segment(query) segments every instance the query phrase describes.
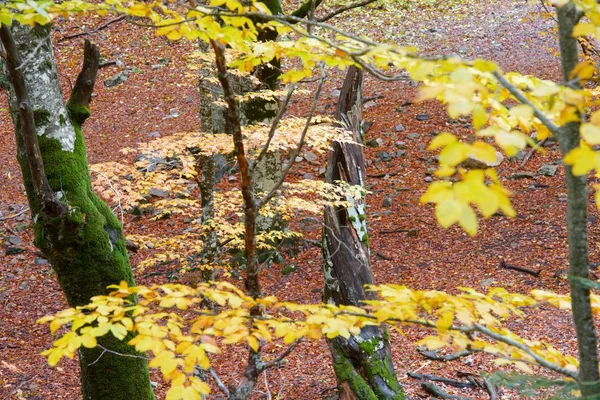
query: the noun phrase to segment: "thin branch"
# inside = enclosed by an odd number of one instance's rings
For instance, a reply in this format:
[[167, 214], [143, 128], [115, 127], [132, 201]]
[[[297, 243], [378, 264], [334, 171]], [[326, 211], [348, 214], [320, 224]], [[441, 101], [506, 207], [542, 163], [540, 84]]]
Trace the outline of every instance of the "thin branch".
[[322, 17], [316, 19], [316, 21], [320, 22], [324, 22], [335, 17], [336, 16], [344, 12], [360, 7], [362, 7], [375, 2], [376, 0], [362, 0], [364, 1], [355, 2], [335, 10], [329, 13]]
[[215, 371], [211, 368], [209, 368], [209, 373], [210, 373], [218, 388], [228, 397], [230, 397], [230, 392], [228, 388], [224, 385]]
[[268, 194], [257, 202], [256, 209], [258, 210], [268, 202], [276, 194], [283, 183], [292, 167], [295, 163], [295, 159], [299, 154], [304, 144], [304, 141], [317, 107], [319, 97], [323, 86], [325, 75], [325, 68], [322, 69], [320, 81], [314, 97], [313, 103], [297, 146], [290, 158], [290, 163], [286, 166], [281, 175], [278, 182], [273, 187]]
[[273, 138], [277, 128], [281, 120], [287, 109], [288, 105], [293, 93], [298, 85], [292, 84], [288, 90], [286, 97], [272, 123], [266, 143], [253, 164], [250, 167], [251, 172], [257, 164], [258, 165], [267, 152], [271, 142]]
[[99, 344], [95, 346], [103, 350], [101, 354], [98, 356], [99, 357], [87, 366], [90, 366], [96, 364], [102, 357], [105, 353], [113, 354], [119, 356], [142, 359], [148, 361], [148, 358], [144, 356], [140, 356], [132, 354], [127, 354], [121, 353], [108, 349], [105, 347]]
[[[447, 329], [464, 333], [480, 332], [498, 341], [509, 345], [521, 350], [532, 358], [541, 366], [560, 374], [576, 380], [579, 378], [577, 373], [557, 365], [541, 357], [528, 347], [514, 340], [497, 333], [482, 325], [478, 324], [470, 326], [458, 326], [452, 325]], [[385, 322], [395, 322], [415, 324], [432, 328], [437, 329], [436, 323], [427, 320], [405, 319], [407, 320], [393, 319], [389, 319]], [[360, 313], [348, 311], [341, 311], [335, 315], [339, 315], [347, 314], [377, 320], [375, 316], [364, 313]], [[528, 360], [517, 360], [526, 362]]]
[[506, 77], [505, 77], [497, 71], [494, 71], [493, 74], [500, 84], [506, 88], [509, 92], [513, 96], [522, 103], [530, 106], [533, 110], [534, 114], [554, 135], [558, 135], [559, 128], [554, 122], [550, 120], [546, 114], [545, 114], [530, 101], [517, 87], [508, 81]]
[[258, 370], [263, 371], [269, 368], [276, 367], [280, 366], [282, 362], [294, 349], [302, 340], [302, 337], [294, 342], [282, 353], [279, 356], [272, 360], [268, 362], [262, 364]]
[[545, 138], [530, 149], [519, 166], [519, 169], [522, 169], [527, 163], [533, 154], [535, 152], [539, 150], [539, 151], [544, 152], [543, 147], [543, 145], [547, 142], [548, 138]]
[[29, 211], [29, 207], [25, 207], [24, 209], [20, 211], [15, 214], [8, 216], [0, 218], [0, 221], [4, 221], [15, 218], [23, 214], [28, 211]]
[[267, 400], [272, 400], [272, 395], [269, 386], [267, 378], [267, 372], [268, 371], [264, 370], [263, 374], [265, 389], [266, 387], [266, 392]]
[[110, 25], [125, 19], [128, 15], [123, 14], [102, 24], [97, 28], [91, 31], [86, 31], [78, 33], [67, 35], [58, 40], [58, 43], [71, 39], [87, 35], [91, 35], [100, 31], [106, 28]]
[[578, 379], [578, 374], [574, 372], [550, 362], [537, 354], [528, 347], [514, 340], [497, 333], [479, 324], [475, 324], [472, 328], [496, 340], [512, 346], [524, 352], [533, 358], [539, 365], [558, 373], [567, 376], [576, 380]]
[[472, 400], [469, 398], [450, 394], [446, 392], [442, 389], [433, 383], [425, 382], [421, 383], [421, 387], [436, 397], [449, 400]]

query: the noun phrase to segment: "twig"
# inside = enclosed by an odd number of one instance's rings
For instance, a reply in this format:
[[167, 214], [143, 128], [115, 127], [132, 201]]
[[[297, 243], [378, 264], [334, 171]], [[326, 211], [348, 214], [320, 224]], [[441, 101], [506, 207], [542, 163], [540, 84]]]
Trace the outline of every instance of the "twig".
[[[487, 328], [479, 324], [474, 324], [474, 329], [494, 339], [517, 348], [530, 356], [541, 366], [563, 375], [578, 380], [578, 373], [559, 366], [543, 358], [528, 347], [510, 338], [506, 337], [501, 334], [494, 332]], [[523, 362], [527, 360], [519, 360]]]
[[382, 99], [380, 98], [385, 98], [385, 96], [381, 94], [377, 94], [372, 96], [367, 97], [363, 97], [362, 100], [363, 104], [369, 101], [373, 100]]
[[294, 349], [302, 340], [303, 339], [299, 339], [294, 342], [282, 353], [279, 356], [272, 360], [268, 362], [262, 364], [259, 368], [260, 371], [263, 371], [269, 368], [281, 366], [282, 362]]
[[217, 386], [226, 396], [226, 397], [230, 397], [230, 392], [228, 389], [222, 382], [216, 373], [212, 368], [209, 368], [209, 372], [211, 375]]
[[268, 138], [263, 148], [256, 159], [256, 161], [250, 165], [250, 171], [253, 171], [254, 169], [260, 162], [267, 152], [275, 133], [280, 121], [284, 114], [286, 110], [292, 95], [296, 88], [296, 84], [292, 84], [288, 90], [288, 92], [284, 101], [280, 107], [276, 116], [271, 125], [269, 133]]
[[264, 383], [266, 391], [267, 400], [272, 400], [272, 397], [268, 382], [267, 377], [267, 370], [263, 371]]
[[101, 69], [109, 66], [116, 65], [117, 65], [117, 60], [110, 60], [108, 61], [101, 61], [99, 64], [98, 68]]
[[390, 234], [397, 233], [406, 232], [410, 231], [410, 229], [400, 228], [397, 229], [380, 231], [379, 234]]
[[535, 151], [536, 151], [541, 147], [547, 142], [547, 138], [539, 142], [536, 146], [531, 148], [519, 166], [519, 169], [521, 169], [526, 165], [528, 161]]
[[380, 252], [376, 252], [376, 256], [378, 256], [384, 260], [388, 260], [389, 261], [393, 260], [393, 259], [385, 255]]
[[477, 386], [470, 382], [464, 382], [446, 378], [436, 376], [427, 374], [419, 374], [411, 372], [407, 372], [407, 375], [412, 378], [422, 380], [428, 380], [436, 382], [440, 382], [457, 388], [472, 388]]
[[433, 395], [439, 398], [450, 400], [472, 400], [472, 399], [456, 395], [449, 394], [435, 384], [426, 382], [422, 382], [421, 387]]
[[506, 269], [513, 270], [529, 274], [538, 277], [541, 271], [536, 271], [529, 269], [521, 267], [508, 264], [503, 260], [500, 263], [500, 267]]
[[148, 360], [148, 358], [144, 356], [140, 356], [132, 354], [127, 354], [121, 353], [108, 349], [105, 347], [99, 344], [95, 346], [103, 350], [96, 360], [89, 364], [87, 366], [91, 366], [97, 363], [105, 353], [113, 354], [119, 356]]
[[323, 85], [325, 76], [325, 68], [323, 68], [319, 84], [314, 96], [313, 103], [297, 146], [296, 148], [290, 157], [290, 163], [286, 166], [277, 182], [266, 196], [259, 200], [256, 205], [256, 210], [258, 210], [268, 202], [277, 192], [285, 180], [294, 163], [294, 161], [302, 149], [306, 135], [315, 112]]
[[329, 13], [322, 17], [316, 19], [316, 21], [323, 22], [324, 22], [342, 13], [350, 10], [356, 8], [365, 6], [374, 2], [378, 0], [364, 0], [358, 2], [352, 3], [335, 10]]
[[[480, 332], [498, 341], [514, 347], [522, 351], [532, 358], [538, 365], [565, 376], [577, 380], [578, 378], [578, 373], [562, 367], [551, 362], [543, 358], [527, 346], [501, 334], [495, 332], [480, 324], [475, 324], [471, 326], [459, 326], [453, 325], [448, 328], [450, 330], [460, 332], [467, 334], [475, 332]], [[391, 318], [387, 320], [388, 323], [395, 322], [414, 324], [436, 329], [437, 327], [435, 323], [427, 320], [411, 319], [399, 319]], [[377, 317], [369, 314], [350, 311], [343, 311], [338, 314], [343, 314], [359, 316], [370, 319], [377, 320]], [[534, 362], [524, 359], [519, 359], [518, 361], [528, 362], [532, 363]]]
[[120, 21], [126, 18], [127, 15], [124, 14], [106, 22], [102, 24], [97, 28], [91, 31], [86, 31], [74, 34], [67, 35], [58, 40], [59, 43], [67, 40], [82, 36], [89, 35], [93, 34], [108, 27], [108, 26], [112, 24]]
[[23, 214], [28, 211], [29, 211], [29, 207], [25, 207], [24, 209], [15, 214], [8, 216], [0, 218], [0, 221], [5, 221], [10, 219], [15, 218]]
[[368, 174], [367, 177], [372, 178], [383, 178], [387, 176], [395, 176], [401, 173], [401, 170], [397, 170], [399, 171], [385, 173], [375, 174]]

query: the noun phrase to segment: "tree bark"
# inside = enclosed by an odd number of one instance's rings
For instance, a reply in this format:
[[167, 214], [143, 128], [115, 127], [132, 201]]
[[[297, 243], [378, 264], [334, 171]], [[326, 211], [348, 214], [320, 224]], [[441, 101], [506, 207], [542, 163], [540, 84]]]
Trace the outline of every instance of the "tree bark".
[[[581, 282], [576, 279], [571, 279], [570, 284], [572, 312], [578, 343], [579, 363], [579, 384], [582, 395], [586, 398], [596, 398], [600, 393], [600, 380], [598, 364], [597, 338], [590, 301], [590, 290], [583, 286]], [[587, 222], [588, 190], [585, 176], [574, 176], [571, 166], [565, 166], [565, 171], [568, 195], [567, 204], [567, 221], [569, 256], [569, 274], [571, 278], [589, 278]], [[563, 78], [565, 82], [571, 80], [571, 73], [579, 61], [578, 56], [578, 41], [572, 36], [573, 28], [581, 17], [572, 3], [557, 9], [559, 40]], [[560, 127], [558, 137], [559, 143], [563, 156], [579, 146], [580, 137], [579, 132], [580, 122], [572, 122]]]
[[[351, 206], [347, 208], [326, 207], [324, 215], [324, 226], [323, 242], [325, 287], [323, 301], [329, 303], [360, 306], [363, 300], [374, 299], [374, 295], [365, 291], [364, 286], [374, 283], [369, 258], [369, 250], [364, 198], [359, 200], [348, 198]], [[386, 330], [380, 327], [369, 326], [362, 329], [359, 335], [352, 336], [347, 340], [341, 337], [328, 341], [333, 360], [335, 373], [340, 384], [340, 397], [346, 399], [404, 399], [404, 392], [398, 382], [391, 357], [391, 353]], [[361, 137], [360, 104], [362, 81], [362, 72], [351, 66], [343, 86], [348, 89], [347, 97], [341, 97], [339, 110], [340, 114], [346, 116], [346, 125], [352, 129], [356, 143], [334, 142], [329, 157], [326, 174], [326, 182], [331, 183], [341, 180], [353, 185], [365, 186], [366, 173], [363, 148], [360, 143]], [[354, 99], [353, 103], [343, 99]]]
[[[81, 125], [89, 115], [89, 102], [98, 65], [97, 48], [86, 43], [84, 68], [77, 81], [69, 103], [65, 106], [54, 61], [48, 27], [15, 25], [11, 28], [5, 26], [1, 28], [1, 37], [7, 59], [3, 66], [4, 81], [8, 82], [9, 106], [15, 127], [17, 155], [23, 174], [29, 205], [32, 213], [35, 236], [34, 243], [51, 263], [70, 306], [87, 305], [93, 296], [107, 294], [107, 286], [125, 281], [134, 286], [133, 275], [129, 264], [122, 227], [107, 205], [94, 194], [90, 180], [85, 145], [81, 131]], [[154, 399], [146, 361], [130, 346], [108, 334], [99, 340], [100, 347], [89, 349], [82, 348], [79, 354], [83, 400], [129, 399]], [[32, 152], [27, 150], [31, 145], [38, 150], [41, 160], [31, 160]], [[103, 352], [102, 347], [130, 357]], [[40, 191], [39, 173], [45, 183]], [[21, 111], [30, 107], [30, 115]]]

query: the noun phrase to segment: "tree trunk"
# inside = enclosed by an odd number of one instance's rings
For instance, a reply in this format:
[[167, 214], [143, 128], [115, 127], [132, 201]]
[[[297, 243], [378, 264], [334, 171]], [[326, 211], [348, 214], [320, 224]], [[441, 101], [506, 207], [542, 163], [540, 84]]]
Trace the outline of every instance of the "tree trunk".
[[[324, 231], [323, 240], [325, 288], [323, 302], [360, 306], [363, 300], [374, 299], [374, 295], [365, 291], [364, 285], [372, 284], [373, 280], [370, 262], [364, 198], [359, 200], [349, 199], [351, 206], [347, 208], [326, 207], [324, 215]], [[382, 327], [369, 326], [362, 329], [359, 335], [352, 336], [347, 340], [341, 337], [328, 341], [333, 360], [335, 372], [341, 388], [340, 397], [346, 399], [404, 399], [404, 392], [397, 380], [391, 357], [387, 331]], [[343, 104], [340, 110], [341, 114], [346, 116], [346, 125], [352, 129], [356, 143], [348, 143], [334, 142], [329, 158], [326, 174], [326, 182], [331, 183], [339, 180], [364, 187], [366, 174], [363, 147], [359, 144], [361, 139], [361, 120], [360, 116], [362, 77], [362, 72], [352, 66], [348, 72], [342, 92], [347, 94], [339, 100]], [[353, 103], [343, 99], [354, 99]]]
[[[9, 94], [9, 106], [15, 127], [17, 155], [22, 171], [35, 231], [34, 243], [51, 263], [70, 306], [88, 305], [92, 296], [107, 294], [107, 286], [125, 281], [134, 286], [133, 276], [129, 263], [122, 226], [106, 204], [95, 195], [92, 189], [81, 125], [90, 114], [89, 105], [99, 60], [98, 50], [87, 42], [84, 66], [68, 103], [65, 107], [54, 60], [48, 27], [4, 26], [0, 29], [2, 41], [7, 57], [3, 65], [3, 73]], [[117, 340], [111, 334], [99, 339], [99, 346], [93, 349], [82, 348], [80, 352], [81, 379], [83, 399], [155, 399], [149, 377], [146, 360], [124, 341]], [[127, 357], [104, 352], [103, 348], [131, 356]], [[31, 119], [23, 110], [30, 110]]]
[[[573, 317], [578, 343], [579, 363], [579, 384], [582, 395], [586, 398], [597, 398], [600, 393], [600, 379], [598, 363], [597, 340], [590, 300], [590, 290], [584, 287], [579, 280], [570, 280], [570, 287]], [[565, 166], [565, 171], [568, 195], [567, 204], [567, 221], [569, 256], [569, 274], [571, 278], [589, 278], [587, 222], [588, 190], [585, 176], [574, 176], [571, 166]], [[578, 42], [573, 36], [573, 28], [581, 17], [572, 3], [557, 9], [559, 40], [563, 78], [565, 82], [569, 81], [571, 73], [578, 63]], [[563, 156], [579, 146], [580, 137], [579, 132], [580, 122], [572, 122], [560, 127], [558, 139]]]

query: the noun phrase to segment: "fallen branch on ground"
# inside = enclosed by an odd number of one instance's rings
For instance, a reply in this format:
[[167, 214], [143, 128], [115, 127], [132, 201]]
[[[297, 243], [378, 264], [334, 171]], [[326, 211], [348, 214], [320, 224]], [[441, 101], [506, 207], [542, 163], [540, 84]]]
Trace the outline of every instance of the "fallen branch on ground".
[[390, 234], [397, 233], [406, 232], [410, 231], [410, 229], [400, 228], [392, 230], [390, 230], [381, 231], [378, 233], [383, 234]]
[[424, 382], [421, 383], [421, 387], [436, 397], [449, 400], [472, 400], [472, 399], [460, 396], [450, 394], [446, 392], [442, 389], [433, 383]]
[[424, 374], [419, 374], [410, 372], [406, 372], [409, 377], [421, 380], [426, 380], [443, 383], [457, 388], [471, 388], [478, 386], [470, 382], [466, 382], [440, 377], [434, 375]]
[[518, 271], [538, 277], [541, 271], [535, 271], [530, 269], [512, 265], [508, 264], [503, 260], [502, 260], [500, 264], [500, 267], [506, 269]]
[[468, 350], [464, 350], [460, 352], [447, 355], [438, 355], [436, 350], [428, 350], [417, 348], [418, 352], [425, 357], [432, 360], [448, 362], [449, 361], [453, 361], [466, 356], [473, 354], [475, 352]]
[[372, 178], [383, 178], [387, 176], [395, 176], [399, 174], [400, 174], [401, 170], [398, 170], [398, 171], [386, 173], [374, 174], [367, 174], [367, 177]]

